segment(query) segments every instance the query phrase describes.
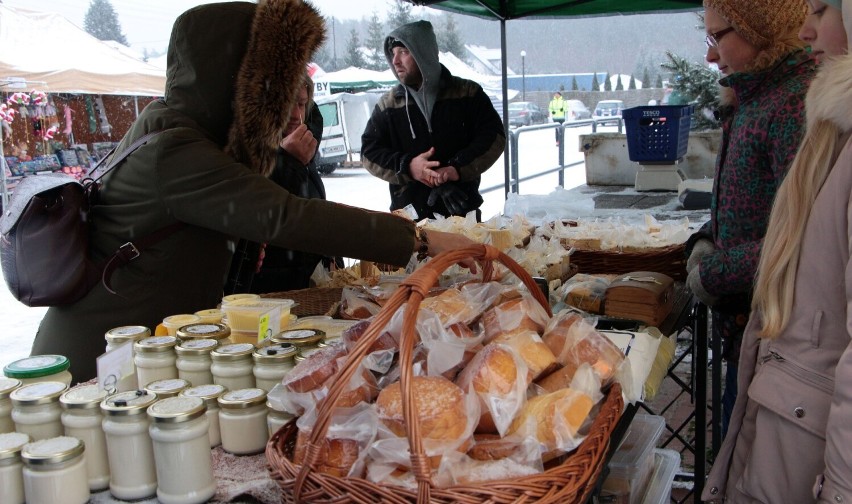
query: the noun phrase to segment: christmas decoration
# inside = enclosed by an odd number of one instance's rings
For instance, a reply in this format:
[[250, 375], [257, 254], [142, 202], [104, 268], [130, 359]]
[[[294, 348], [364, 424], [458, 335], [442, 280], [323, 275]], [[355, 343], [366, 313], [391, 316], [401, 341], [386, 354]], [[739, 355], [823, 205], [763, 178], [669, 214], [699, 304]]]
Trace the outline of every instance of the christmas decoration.
[[[672, 87], [672, 96], [678, 97], [682, 104], [695, 104], [695, 111], [692, 117], [691, 124], [691, 130], [703, 130], [720, 128], [720, 124], [715, 118], [713, 112], [719, 108], [719, 82], [721, 74], [701, 63], [692, 63], [683, 58], [667, 51], [666, 55], [669, 61], [661, 64], [662, 68], [671, 72], [670, 86]], [[677, 104], [670, 98], [669, 103], [673, 105]]]

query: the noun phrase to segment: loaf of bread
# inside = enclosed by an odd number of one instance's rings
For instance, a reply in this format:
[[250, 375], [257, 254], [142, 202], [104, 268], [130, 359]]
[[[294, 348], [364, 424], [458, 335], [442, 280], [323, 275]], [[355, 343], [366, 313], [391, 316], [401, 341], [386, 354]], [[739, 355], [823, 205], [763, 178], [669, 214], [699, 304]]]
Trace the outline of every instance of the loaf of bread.
[[474, 434], [474, 445], [468, 450], [467, 455], [475, 460], [483, 461], [494, 460], [501, 460], [513, 454], [518, 448], [518, 442], [517, 438], [504, 438], [496, 434]]
[[548, 452], [543, 457], [543, 461], [549, 460], [563, 451], [574, 447], [578, 431], [589, 414], [593, 406], [592, 398], [581, 392], [568, 388], [529, 399], [515, 418], [510, 427], [508, 433], [535, 437], [545, 448]]
[[[344, 330], [341, 335], [341, 339], [344, 341], [347, 351], [351, 351], [357, 344], [372, 322], [372, 318], [361, 320]], [[383, 331], [370, 348], [368, 353], [389, 349], [398, 350], [398, 343], [389, 332]]]
[[[464, 436], [468, 421], [463, 392], [461, 388], [443, 377], [429, 376], [414, 376], [411, 385], [411, 392], [415, 405], [415, 415], [420, 424], [420, 433], [423, 438], [438, 440], [456, 441]], [[406, 435], [403, 411], [403, 400], [400, 382], [396, 382], [381, 390], [376, 401], [376, 409], [380, 421], [398, 436], [402, 437]]]
[[481, 319], [483, 326], [486, 342], [490, 342], [502, 335], [509, 335], [527, 331], [533, 331], [541, 335], [548, 320], [547, 312], [530, 296], [523, 297], [507, 301], [484, 312]]
[[619, 367], [624, 362], [624, 354], [610, 340], [595, 330], [593, 326], [575, 313], [565, 311], [555, 315], [548, 324], [542, 339], [552, 351], [558, 363], [568, 369], [562, 372], [569, 376], [573, 377], [573, 372], [583, 363], [588, 363], [596, 372], [604, 385], [610, 383]]
[[283, 385], [292, 392], [304, 393], [317, 389], [338, 371], [337, 360], [347, 354], [343, 341], [330, 345], [312, 353], [294, 367], [282, 380]]
[[523, 360], [527, 367], [527, 385], [540, 376], [548, 375], [558, 367], [555, 356], [551, 350], [544, 342], [537, 332], [533, 331], [525, 331], [523, 332], [514, 332], [499, 336], [494, 342], [508, 346]]
[[[357, 460], [359, 455], [359, 447], [357, 441], [350, 439], [330, 438], [326, 437], [320, 443], [320, 453], [315, 470], [338, 477], [346, 477]], [[306, 447], [310, 439], [311, 432], [299, 429], [293, 455], [293, 463], [300, 465], [304, 462]], [[357, 478], [364, 475], [352, 475]]]
[[449, 288], [435, 296], [425, 298], [421, 303], [420, 308], [429, 310], [435, 313], [440, 319], [443, 325], [449, 325], [457, 323], [469, 324], [479, 316], [479, 312], [465, 297], [459, 289]]
[[527, 376], [526, 367], [521, 360], [516, 358], [511, 348], [500, 344], [489, 344], [477, 353], [457, 377], [456, 384], [463, 390], [476, 393], [480, 400], [480, 418], [475, 433], [503, 433], [522, 404], [527, 384]]

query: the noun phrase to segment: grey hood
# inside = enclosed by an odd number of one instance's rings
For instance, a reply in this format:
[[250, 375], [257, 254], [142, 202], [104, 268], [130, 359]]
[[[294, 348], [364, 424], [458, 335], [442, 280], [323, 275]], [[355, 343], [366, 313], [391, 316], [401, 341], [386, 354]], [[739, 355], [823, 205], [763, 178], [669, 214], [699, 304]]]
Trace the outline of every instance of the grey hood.
[[399, 77], [393, 66], [392, 43], [397, 40], [403, 43], [413, 56], [419, 68], [423, 78], [423, 84], [419, 90], [404, 85], [413, 97], [424, 116], [431, 132], [431, 115], [438, 93], [441, 70], [437, 41], [432, 24], [427, 21], [421, 20], [404, 25], [392, 31], [385, 40], [384, 49], [388, 64], [399, 81]]

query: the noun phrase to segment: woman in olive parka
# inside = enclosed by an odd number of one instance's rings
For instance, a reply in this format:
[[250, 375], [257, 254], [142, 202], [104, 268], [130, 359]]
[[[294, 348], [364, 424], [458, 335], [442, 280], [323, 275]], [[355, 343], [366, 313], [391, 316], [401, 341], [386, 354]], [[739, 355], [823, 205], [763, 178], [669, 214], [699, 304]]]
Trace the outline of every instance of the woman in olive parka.
[[[99, 202], [92, 210], [92, 256], [101, 262], [121, 246], [178, 221], [184, 226], [111, 274], [112, 293], [100, 282], [80, 302], [48, 308], [32, 347], [32, 354], [62, 354], [69, 358], [74, 381], [84, 381], [96, 376], [96, 358], [104, 351], [104, 334], [108, 329], [128, 325], [156, 326], [166, 316], [215, 307], [219, 301], [236, 240], [240, 238], [308, 252], [404, 265], [425, 241], [412, 223], [394, 215], [352, 208], [319, 199], [300, 199], [266, 178], [275, 165], [276, 151], [308, 61], [325, 37], [323, 19], [311, 5], [298, 0], [261, 0], [258, 4], [243, 2], [208, 4], [191, 9], [177, 18], [170, 38], [165, 96], [145, 108], [118, 146], [117, 153], [150, 132], [162, 131], [104, 178]], [[430, 255], [473, 243], [458, 235], [430, 232], [427, 247]]]

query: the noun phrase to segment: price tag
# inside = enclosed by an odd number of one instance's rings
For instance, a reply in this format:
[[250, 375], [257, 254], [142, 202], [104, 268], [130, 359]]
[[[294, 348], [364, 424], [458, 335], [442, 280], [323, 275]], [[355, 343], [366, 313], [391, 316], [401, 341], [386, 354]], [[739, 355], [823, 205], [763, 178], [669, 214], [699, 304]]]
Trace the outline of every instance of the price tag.
[[258, 344], [272, 337], [280, 332], [280, 328], [281, 306], [276, 306], [264, 313], [259, 317], [258, 336]]
[[133, 342], [127, 342], [98, 357], [96, 363], [99, 389], [107, 391], [108, 394], [112, 394], [118, 391], [118, 384], [123, 379], [135, 375], [135, 366], [133, 358]]

